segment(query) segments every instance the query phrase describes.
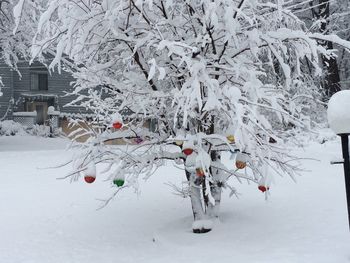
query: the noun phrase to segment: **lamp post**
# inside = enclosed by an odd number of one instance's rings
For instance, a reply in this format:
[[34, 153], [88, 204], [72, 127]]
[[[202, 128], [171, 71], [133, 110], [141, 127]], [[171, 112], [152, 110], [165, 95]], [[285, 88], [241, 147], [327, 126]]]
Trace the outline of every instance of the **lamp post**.
[[349, 134], [340, 134], [342, 144], [342, 148], [344, 163], [343, 163], [345, 179], [345, 183], [347, 200], [347, 207], [348, 213], [349, 227], [350, 229], [350, 170], [349, 151]]
[[327, 112], [329, 125], [334, 132], [341, 137], [342, 150], [343, 156], [343, 162], [345, 181], [346, 194], [347, 204], [348, 217], [349, 227], [350, 229], [350, 170], [349, 147], [350, 123], [350, 90], [344, 90], [338, 92], [332, 96], [328, 104], [328, 108]]

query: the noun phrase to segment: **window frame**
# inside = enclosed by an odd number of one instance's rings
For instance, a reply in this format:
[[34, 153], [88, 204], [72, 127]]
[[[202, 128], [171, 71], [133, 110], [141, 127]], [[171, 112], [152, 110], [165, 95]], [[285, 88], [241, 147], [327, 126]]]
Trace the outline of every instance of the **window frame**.
[[[31, 71], [30, 74], [30, 90], [32, 91], [36, 91], [40, 92], [44, 91], [44, 92], [49, 90], [49, 87], [48, 82], [49, 84], [48, 77], [48, 72], [46, 71], [40, 70], [36, 70], [38, 71]], [[46, 86], [45, 84], [46, 89], [40, 89], [40, 75], [45, 75], [46, 77]], [[36, 77], [36, 83], [33, 83], [33, 77]], [[36, 85], [36, 87], [33, 86]]]

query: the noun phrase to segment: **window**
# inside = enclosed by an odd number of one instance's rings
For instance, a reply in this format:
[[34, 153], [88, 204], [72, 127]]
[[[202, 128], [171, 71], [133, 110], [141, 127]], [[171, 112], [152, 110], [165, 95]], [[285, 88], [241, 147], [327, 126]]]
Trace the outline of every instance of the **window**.
[[35, 90], [36, 91], [38, 90], [43, 91], [47, 91], [48, 89], [48, 74], [44, 72], [42, 73], [32, 73], [31, 76], [31, 90]]

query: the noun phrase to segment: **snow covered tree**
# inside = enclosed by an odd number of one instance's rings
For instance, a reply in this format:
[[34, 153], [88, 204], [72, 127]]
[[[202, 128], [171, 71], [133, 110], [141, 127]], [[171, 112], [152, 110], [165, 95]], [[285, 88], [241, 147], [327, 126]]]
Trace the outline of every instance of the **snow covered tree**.
[[30, 52], [30, 48], [36, 29], [37, 20], [41, 11], [40, 4], [44, 4], [44, 1], [20, 0], [0, 0], [0, 27], [1, 31], [0, 38], [0, 58], [9, 65], [15, 69], [16, 69], [16, 64], [19, 59], [29, 59]]
[[[297, 14], [299, 18], [305, 22], [311, 32], [320, 32], [323, 34], [336, 34], [345, 40], [349, 40], [348, 31], [350, 20], [349, 11], [349, 1], [345, 0], [332, 1], [324, 0], [297, 0], [289, 5], [295, 14]], [[324, 73], [320, 81], [324, 91], [324, 100], [328, 100], [330, 96], [341, 89], [342, 82], [346, 84], [347, 74], [348, 56], [349, 52], [340, 46], [334, 44], [330, 41], [320, 41], [320, 43], [328, 49], [337, 49], [333, 56], [327, 57], [323, 56], [321, 57], [323, 65]]]
[[[71, 69], [76, 79], [74, 95], [78, 96], [71, 104], [85, 107], [94, 114], [90, 125], [82, 125], [83, 119], [72, 122], [82, 127], [70, 136], [76, 138], [88, 134], [89, 138], [84, 144], [78, 144], [79, 154], [74, 157], [72, 173], [66, 176], [76, 180], [83, 174], [87, 182], [94, 182], [96, 175], [96, 164], [108, 164], [105, 172], [116, 189], [115, 194], [103, 204], [108, 203], [121, 190], [128, 187], [138, 188], [139, 176], [151, 176], [159, 167], [171, 162], [182, 168], [189, 187], [180, 191], [190, 197], [194, 216], [193, 231], [199, 233], [210, 231], [212, 219], [218, 216], [222, 192], [225, 188], [236, 194], [232, 179], [254, 182], [268, 196], [273, 174], [288, 174], [293, 178], [298, 169], [285, 145], [291, 137], [291, 130], [308, 129], [310, 125], [309, 110], [318, 91], [312, 83], [312, 79], [321, 74], [319, 55], [330, 57], [331, 53], [318, 41], [331, 41], [350, 49], [350, 44], [335, 36], [309, 32], [304, 24], [282, 1], [250, 0], [195, 0], [191, 1], [175, 0], [79, 0], [48, 0], [49, 4], [40, 19], [32, 50], [33, 57], [40, 55], [48, 49], [56, 49], [56, 56], [49, 67], [61, 69], [61, 58], [68, 56], [74, 65]], [[112, 145], [108, 143], [118, 139], [132, 145]], [[236, 159], [228, 164], [223, 160], [227, 153]]]
[[[331, 4], [331, 13], [329, 19], [328, 27], [327, 29], [329, 33], [336, 34], [345, 40], [350, 41], [350, 17], [349, 13], [350, 5], [349, 1], [341, 0]], [[337, 55], [338, 68], [339, 68], [340, 83], [343, 89], [347, 89], [349, 85], [350, 81], [350, 55], [348, 51], [342, 47], [336, 46], [338, 50]]]
[[[34, 1], [30, 0], [26, 1], [22, 0], [0, 0], [0, 60], [15, 70], [17, 70], [17, 62], [21, 59], [29, 59], [31, 42], [36, 31], [36, 26], [40, 11], [40, 4], [44, 4], [44, 1]], [[0, 77], [0, 97], [1, 95], [1, 74]]]
[[[338, 66], [337, 61], [335, 56], [328, 57], [324, 56], [322, 58], [325, 69], [326, 74], [325, 79], [324, 88], [326, 91], [326, 95], [328, 99], [335, 93], [341, 90], [340, 85], [340, 79]], [[330, 5], [329, 1], [323, 0], [318, 0], [318, 7], [312, 9], [313, 16], [318, 19], [319, 24], [319, 28], [321, 33], [326, 33], [329, 29], [329, 24], [331, 15], [330, 10]], [[322, 44], [328, 49], [333, 49], [333, 43], [330, 41], [323, 41]]]

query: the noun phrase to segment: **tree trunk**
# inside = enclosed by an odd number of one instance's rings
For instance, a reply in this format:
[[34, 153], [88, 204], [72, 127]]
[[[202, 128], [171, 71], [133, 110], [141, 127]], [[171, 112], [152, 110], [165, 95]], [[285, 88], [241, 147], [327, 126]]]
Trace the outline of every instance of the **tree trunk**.
[[186, 170], [186, 175], [188, 180], [190, 184], [190, 196], [192, 209], [194, 220], [203, 220], [205, 217], [205, 213], [202, 205], [201, 196], [201, 192], [200, 188], [194, 185], [193, 180], [191, 177], [191, 173], [187, 171]]
[[[325, 100], [327, 100], [335, 93], [341, 90], [339, 70], [336, 58], [333, 57], [329, 58], [322, 56], [322, 61], [326, 74], [324, 78], [323, 85]], [[328, 0], [319, 0], [319, 4], [318, 11], [312, 10], [314, 16], [318, 19], [322, 19], [320, 29], [321, 33], [327, 33], [330, 15], [330, 4]], [[321, 41], [323, 46], [328, 49], [333, 49], [333, 45], [332, 42], [326, 41]]]
[[[208, 186], [205, 182], [205, 180], [198, 182], [196, 176], [192, 174], [188, 171], [186, 171], [186, 177], [190, 184], [190, 196], [194, 221], [192, 227], [194, 233], [204, 233], [209, 232], [212, 228], [212, 219], [218, 218], [220, 209], [222, 187], [222, 183], [220, 179], [220, 174], [219, 170], [211, 167], [209, 171], [211, 174], [214, 182], [209, 184], [210, 189], [210, 193], [209, 193], [214, 200], [209, 201], [211, 199], [206, 191]], [[211, 154], [212, 161], [216, 161], [220, 159], [220, 155], [213, 151]]]
[[188, 180], [190, 184], [190, 196], [194, 221], [192, 225], [193, 234], [194, 233], [206, 233], [212, 230], [212, 222], [208, 216], [205, 209], [203, 200], [202, 199], [202, 189], [200, 185], [197, 186], [194, 182], [195, 175], [194, 177], [190, 172], [186, 171], [186, 175]]
[[221, 187], [214, 184], [212, 184], [211, 187], [211, 193], [214, 199], [215, 203], [214, 205], [209, 202], [208, 211], [208, 215], [212, 218], [218, 218], [219, 216], [221, 199], [221, 195], [222, 191]]
[[[210, 184], [210, 191], [215, 203], [213, 204], [209, 202], [208, 210], [208, 214], [209, 214], [211, 218], [217, 218], [219, 217], [221, 198], [222, 188], [222, 184], [220, 176], [220, 172], [218, 169], [211, 167], [210, 170], [214, 182]], [[217, 152], [213, 151], [212, 153], [211, 151], [211, 158], [213, 162], [220, 160], [221, 158], [220, 154]]]
[[[324, 66], [325, 66], [326, 70], [326, 74], [323, 86], [324, 86], [325, 93], [326, 99], [328, 99], [335, 93], [341, 90], [340, 81], [339, 70], [337, 62], [335, 58], [334, 57], [328, 58], [327, 58], [323, 56], [322, 58]], [[327, 49], [333, 49], [333, 45], [331, 42], [327, 42]]]

